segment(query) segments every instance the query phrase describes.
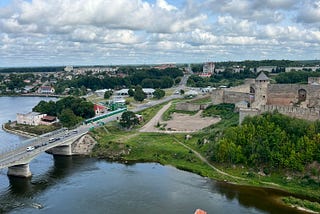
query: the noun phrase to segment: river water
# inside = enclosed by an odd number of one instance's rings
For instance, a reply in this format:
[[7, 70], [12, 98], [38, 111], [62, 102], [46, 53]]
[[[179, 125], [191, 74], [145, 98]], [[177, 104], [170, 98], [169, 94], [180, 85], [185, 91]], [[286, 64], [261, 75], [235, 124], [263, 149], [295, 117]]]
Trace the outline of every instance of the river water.
[[[127, 213], [131, 214], [142, 213], [162, 214], [166, 213], [191, 214], [198, 208], [206, 210], [209, 214], [220, 213], [302, 213], [294, 209], [284, 206], [278, 202], [279, 197], [286, 194], [282, 192], [268, 189], [239, 186], [218, 182], [187, 172], [179, 170], [169, 166], [164, 166], [154, 163], [145, 163], [128, 165], [81, 157], [54, 157], [46, 153], [40, 155], [30, 163], [30, 168], [33, 174], [32, 178], [28, 179], [16, 178], [10, 178], [6, 176], [7, 169], [0, 170], [0, 213], [78, 213], [97, 213], [118, 214]], [[47, 100], [51, 98], [23, 97], [0, 97], [0, 124], [15, 119], [16, 113], [28, 113], [40, 100]], [[0, 130], [0, 150], [4, 150], [26, 139]]]

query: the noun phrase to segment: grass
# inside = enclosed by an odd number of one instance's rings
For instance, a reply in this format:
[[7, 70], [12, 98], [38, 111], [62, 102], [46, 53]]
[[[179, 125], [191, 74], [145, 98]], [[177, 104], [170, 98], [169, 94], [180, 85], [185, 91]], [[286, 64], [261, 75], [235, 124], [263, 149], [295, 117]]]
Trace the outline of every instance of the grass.
[[52, 125], [42, 125], [34, 126], [30, 125], [18, 124], [15, 123], [13, 124], [8, 123], [4, 126], [9, 130], [13, 130], [13, 131], [17, 130], [38, 135], [44, 134], [50, 132], [51, 132], [58, 129], [62, 127], [62, 126], [58, 124]]
[[172, 165], [180, 169], [196, 173], [208, 177], [216, 177], [217, 175], [210, 167], [202, 163], [192, 152], [178, 144], [175, 140], [175, 137], [182, 138], [184, 136], [180, 136], [166, 134], [152, 133], [139, 133], [135, 131], [126, 132], [127, 138], [123, 138], [123, 130], [108, 127], [109, 134], [106, 136], [100, 128], [95, 134], [95, 138], [100, 138], [98, 146], [93, 151], [92, 155], [96, 157], [133, 162], [157, 162], [164, 165]]
[[285, 204], [296, 207], [300, 207], [306, 209], [316, 212], [320, 212], [320, 203], [308, 201], [309, 200], [304, 200], [300, 199], [290, 196], [291, 197], [286, 197], [282, 198], [282, 200]]

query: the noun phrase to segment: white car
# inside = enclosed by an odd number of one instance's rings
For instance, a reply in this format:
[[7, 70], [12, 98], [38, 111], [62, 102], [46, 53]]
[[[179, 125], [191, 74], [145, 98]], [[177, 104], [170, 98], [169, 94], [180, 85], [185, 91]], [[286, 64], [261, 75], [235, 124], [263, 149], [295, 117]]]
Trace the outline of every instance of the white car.
[[28, 147], [27, 147], [26, 151], [29, 152], [34, 150], [36, 148], [34, 146], [30, 146]]

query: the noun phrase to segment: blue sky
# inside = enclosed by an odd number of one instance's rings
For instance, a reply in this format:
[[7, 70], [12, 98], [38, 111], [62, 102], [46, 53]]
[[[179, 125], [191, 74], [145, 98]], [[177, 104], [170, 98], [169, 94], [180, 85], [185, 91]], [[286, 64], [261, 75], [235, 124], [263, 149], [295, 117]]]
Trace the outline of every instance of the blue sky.
[[194, 63], [208, 61], [230, 61], [276, 59], [289, 59], [293, 60], [314, 59], [320, 59], [320, 0], [170, 0], [27, 0], [0, 0], [0, 67], [63, 65], [89, 65], [100, 64], [104, 65], [127, 64]]

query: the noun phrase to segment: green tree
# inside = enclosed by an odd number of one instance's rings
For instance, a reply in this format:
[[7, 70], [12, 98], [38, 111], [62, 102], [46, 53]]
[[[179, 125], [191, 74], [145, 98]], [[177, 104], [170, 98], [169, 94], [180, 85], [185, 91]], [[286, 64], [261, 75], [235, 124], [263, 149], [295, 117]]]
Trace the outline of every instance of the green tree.
[[108, 99], [112, 96], [113, 92], [111, 90], [107, 90], [104, 94], [104, 99]]
[[123, 127], [128, 129], [133, 127], [135, 125], [139, 124], [139, 121], [135, 113], [131, 111], [128, 111], [124, 112], [121, 116], [120, 121], [120, 125]]
[[63, 110], [62, 110], [61, 114], [58, 115], [58, 117], [60, 121], [63, 125], [64, 127], [68, 127], [69, 128], [74, 126], [82, 120], [82, 118], [75, 115], [71, 109], [65, 109]]
[[154, 97], [158, 99], [163, 98], [165, 95], [165, 91], [161, 89], [156, 89], [154, 93]]
[[134, 96], [134, 100], [141, 102], [148, 96], [145, 94], [140, 86], [136, 86]]
[[128, 95], [131, 97], [133, 97], [135, 93], [133, 89], [131, 87], [128, 91]]

